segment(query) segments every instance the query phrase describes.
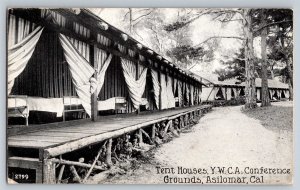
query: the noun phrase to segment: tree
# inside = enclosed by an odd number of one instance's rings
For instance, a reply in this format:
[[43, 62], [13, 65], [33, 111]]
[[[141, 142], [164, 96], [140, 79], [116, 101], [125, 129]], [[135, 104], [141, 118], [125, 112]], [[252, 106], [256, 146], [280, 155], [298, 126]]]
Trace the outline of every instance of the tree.
[[[287, 77], [287, 81], [289, 85], [290, 95], [290, 99], [293, 100], [293, 72], [292, 67], [293, 45], [293, 36], [292, 32], [293, 28], [293, 14], [292, 10], [288, 9], [268, 9], [266, 15], [267, 13], [267, 19], [268, 23], [265, 23], [265, 27], [260, 27], [264, 29], [267, 28], [269, 31], [269, 35], [267, 41], [268, 45], [273, 48], [270, 48], [270, 52], [268, 56], [269, 62], [269, 63], [273, 62], [284, 62], [286, 65]], [[272, 75], [274, 64], [269, 64]]]
[[267, 57], [267, 29], [268, 28], [263, 26], [266, 26], [267, 24], [267, 14], [265, 9], [261, 9], [260, 12], [260, 27], [261, 27], [265, 27], [261, 31], [261, 36], [260, 34], [261, 40], [261, 80], [261, 107], [271, 106], [269, 95], [268, 81], [267, 70], [268, 66]]
[[236, 21], [241, 22], [244, 35], [244, 37], [236, 36], [212, 36], [198, 45], [202, 45], [207, 42], [213, 39], [218, 38], [233, 38], [243, 40], [245, 48], [244, 47], [245, 53], [244, 52], [245, 58], [245, 90], [246, 100], [245, 109], [251, 109], [257, 107], [256, 100], [255, 74], [254, 57], [253, 39], [254, 37], [253, 24], [252, 9], [201, 9], [195, 17], [183, 22], [177, 22], [172, 24], [167, 27], [170, 30], [177, 30], [189, 24], [204, 15], [209, 15], [213, 16], [213, 20], [216, 20], [225, 23]]
[[[288, 15], [287, 10], [281, 9], [267, 9], [269, 11], [257, 9], [203, 9], [196, 14], [196, 16], [185, 22], [177, 22], [167, 26], [168, 30], [176, 30], [189, 24], [204, 15], [213, 15], [213, 20], [217, 20], [223, 23], [229, 23], [227, 22], [237, 21], [242, 23], [243, 37], [237, 36], [214, 36], [210, 37], [198, 45], [201, 45], [213, 39], [220, 38], [233, 38], [243, 40], [244, 44], [245, 74], [245, 90], [246, 100], [245, 109], [251, 109], [256, 107], [256, 89], [255, 84], [257, 61], [258, 59], [254, 57], [253, 39], [257, 36], [261, 36], [262, 45], [261, 50], [262, 56], [260, 70], [262, 79], [263, 97], [263, 106], [269, 105], [268, 97], [268, 70], [269, 62], [267, 59], [267, 47], [266, 43], [268, 35], [268, 29], [274, 26], [291, 23], [292, 19], [290, 16], [288, 18], [284, 17]], [[234, 75], [234, 73], [226, 71], [217, 71], [222, 75]], [[292, 78], [292, 70], [289, 63], [287, 67], [290, 79]], [[290, 43], [283, 42], [288, 38], [282, 38], [280, 41], [282, 47]], [[290, 63], [291, 58], [288, 55], [285, 60]], [[292, 79], [290, 81], [291, 86], [292, 88]], [[288, 52], [284, 52], [286, 56]]]
[[232, 78], [239, 80], [240, 82], [244, 82], [246, 80], [245, 75], [245, 58], [244, 54], [245, 52], [244, 48], [240, 48], [238, 52], [236, 52], [232, 55], [230, 60], [221, 62], [222, 64], [225, 68], [218, 69], [214, 72], [219, 75], [219, 78], [217, 78], [221, 81], [223, 81], [227, 79], [234, 79]]

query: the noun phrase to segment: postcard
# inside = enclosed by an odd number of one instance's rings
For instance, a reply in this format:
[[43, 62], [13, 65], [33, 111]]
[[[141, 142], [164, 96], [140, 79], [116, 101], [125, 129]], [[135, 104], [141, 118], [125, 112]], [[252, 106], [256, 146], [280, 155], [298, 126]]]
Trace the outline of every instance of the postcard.
[[293, 88], [293, 9], [231, 8], [11, 8], [7, 8], [7, 15], [7, 179], [7, 184], [30, 183], [57, 184], [147, 184], [256, 185], [293, 184], [294, 169]]

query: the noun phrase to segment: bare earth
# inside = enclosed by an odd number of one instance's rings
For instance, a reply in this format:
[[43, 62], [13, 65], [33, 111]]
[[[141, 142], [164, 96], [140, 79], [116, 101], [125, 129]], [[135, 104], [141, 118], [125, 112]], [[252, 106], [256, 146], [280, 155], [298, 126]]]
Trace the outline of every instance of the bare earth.
[[[220, 174], [210, 175], [211, 171], [210, 167], [233, 167], [234, 170], [237, 166], [243, 173], [245, 167], [263, 168], [286, 168], [293, 169], [293, 131], [284, 129], [280, 130], [271, 130], [263, 126], [260, 121], [249, 117], [241, 111], [241, 105], [234, 107], [228, 107], [214, 108], [212, 111], [201, 118], [200, 123], [193, 127], [192, 131], [188, 133], [182, 133], [179, 138], [176, 138], [172, 141], [161, 146], [153, 151], [153, 157], [149, 163], [143, 164], [136, 169], [131, 171], [124, 175], [116, 176], [104, 183], [148, 184], [162, 184], [166, 175], [170, 177], [190, 177], [195, 175], [181, 175], [177, 174], [177, 167], [192, 168], [203, 168], [208, 170], [208, 174], [202, 175], [196, 174], [199, 177], [203, 179], [202, 182], [207, 183], [207, 175], [215, 177], [220, 176]], [[281, 184], [292, 183], [292, 175], [282, 174], [273, 175], [263, 174], [263, 184]], [[175, 169], [175, 174], [158, 174], [157, 167], [166, 167]], [[253, 174], [247, 174], [242, 173], [229, 175], [228, 173], [222, 176], [228, 176], [241, 177], [246, 176], [248, 181]], [[291, 107], [293, 103], [287, 102], [281, 102], [279, 103], [273, 103], [273, 106], [284, 106]], [[261, 177], [261, 173], [253, 176]]]

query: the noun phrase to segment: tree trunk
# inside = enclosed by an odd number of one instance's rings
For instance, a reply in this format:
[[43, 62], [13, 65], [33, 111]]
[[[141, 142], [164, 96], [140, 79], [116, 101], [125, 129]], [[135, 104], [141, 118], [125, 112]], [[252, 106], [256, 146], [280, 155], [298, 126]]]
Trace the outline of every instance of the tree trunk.
[[272, 80], [275, 78], [274, 73], [274, 66], [270, 66], [270, 70], [271, 76], [270, 76]]
[[[289, 100], [293, 100], [293, 73], [289, 60], [286, 50], [285, 52], [284, 50], [285, 54], [284, 52], [284, 57], [286, 64], [288, 75], [288, 80], [289, 88], [290, 96]], [[285, 37], [281, 36], [281, 44], [283, 48], [284, 46], [284, 38]]]
[[251, 13], [251, 9], [246, 9], [243, 11], [244, 21], [244, 28], [243, 28], [245, 35], [245, 74], [246, 78], [245, 85], [245, 99], [246, 97], [245, 109], [252, 109], [257, 107], [256, 100], [256, 96], [255, 75], [254, 59], [253, 38], [252, 22]]
[[132, 8], [129, 8], [129, 24], [130, 25], [129, 28], [130, 26], [129, 30], [131, 36], [132, 34]]
[[[266, 43], [267, 39], [267, 28], [264, 28], [261, 33], [261, 47], [262, 69], [262, 73], [261, 78], [262, 76], [261, 85], [261, 107], [271, 106], [270, 102], [268, 88], [268, 81], [267, 70], [268, 66], [267, 57], [267, 47]], [[261, 15], [261, 27], [265, 26], [267, 24], [266, 21], [266, 15], [264, 10], [262, 8]]]
[[291, 79], [288, 79], [289, 91], [290, 95], [289, 96], [289, 100], [293, 101], [293, 89]]
[[288, 74], [288, 79], [289, 91], [290, 95], [289, 100], [291, 100], [292, 102], [293, 98], [293, 72], [290, 64], [287, 58], [286, 61], [286, 62]]

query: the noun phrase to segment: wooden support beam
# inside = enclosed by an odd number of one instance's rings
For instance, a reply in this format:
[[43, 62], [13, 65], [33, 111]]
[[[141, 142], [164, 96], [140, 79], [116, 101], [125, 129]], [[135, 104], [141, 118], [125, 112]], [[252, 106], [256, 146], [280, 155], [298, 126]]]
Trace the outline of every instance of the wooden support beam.
[[[77, 166], [85, 168], [91, 168], [91, 166], [93, 165], [84, 163], [73, 161], [71, 161], [59, 159], [54, 158], [52, 159], [53, 163], [54, 163], [66, 165], [70, 165]], [[103, 171], [106, 169], [100, 166], [94, 166], [94, 169], [97, 169]]]
[[62, 165], [60, 169], [57, 181], [58, 184], [61, 183], [61, 180], [64, 172], [65, 166], [66, 165]]
[[[97, 98], [98, 100], [97, 88], [99, 87], [97, 87], [94, 92], [91, 96], [91, 120], [93, 121], [97, 121], [98, 111], [98, 105]], [[97, 72], [98, 68], [98, 64], [95, 61], [95, 45], [90, 45], [90, 63], [92, 63], [94, 68], [94, 77], [97, 81], [98, 74]]]
[[43, 163], [43, 183], [48, 184], [55, 184], [56, 182], [56, 165], [53, 161], [52, 159], [45, 159]]
[[106, 152], [106, 157], [105, 161], [108, 166], [111, 167], [113, 165], [112, 162], [111, 158], [112, 144], [112, 138], [111, 138], [108, 140]]
[[167, 124], [165, 128], [162, 136], [164, 137], [166, 134], [168, 130], [173, 124], [172, 120], [170, 120]]
[[92, 165], [91, 166], [89, 170], [85, 176], [83, 180], [84, 183], [90, 175], [96, 164], [102, 152], [103, 148], [104, 145], [105, 147], [107, 140], [103, 145], [103, 147], [102, 145], [98, 152], [94, 160]]
[[177, 117], [185, 115], [188, 112], [183, 112], [179, 114], [177, 114], [172, 116], [164, 117], [157, 119], [134, 125], [129, 127], [123, 128], [118, 130], [112, 131], [105, 133], [87, 137], [74, 141], [69, 142], [55, 147], [52, 147], [45, 149], [44, 157], [46, 158], [53, 157], [73, 151], [84, 147], [90, 145], [95, 144], [108, 139], [110, 138], [114, 138], [136, 130], [162, 121], [174, 119]]
[[70, 167], [70, 170], [74, 177], [75, 181], [80, 182], [78, 183], [82, 183], [82, 179], [81, 178], [78, 174], [74, 166], [72, 164]]
[[152, 125], [151, 139], [154, 141], [155, 140], [155, 136], [156, 130], [155, 124]]
[[[143, 129], [140, 129], [141, 135], [142, 136], [143, 133], [144, 135], [149, 140], [150, 144], [153, 144], [152, 138], [146, 133], [146, 131], [143, 130]], [[143, 142], [142, 140], [141, 142]], [[142, 139], [143, 140], [143, 139]]]
[[139, 143], [143, 143], [142, 129], [139, 129], [138, 132], [138, 141]]

